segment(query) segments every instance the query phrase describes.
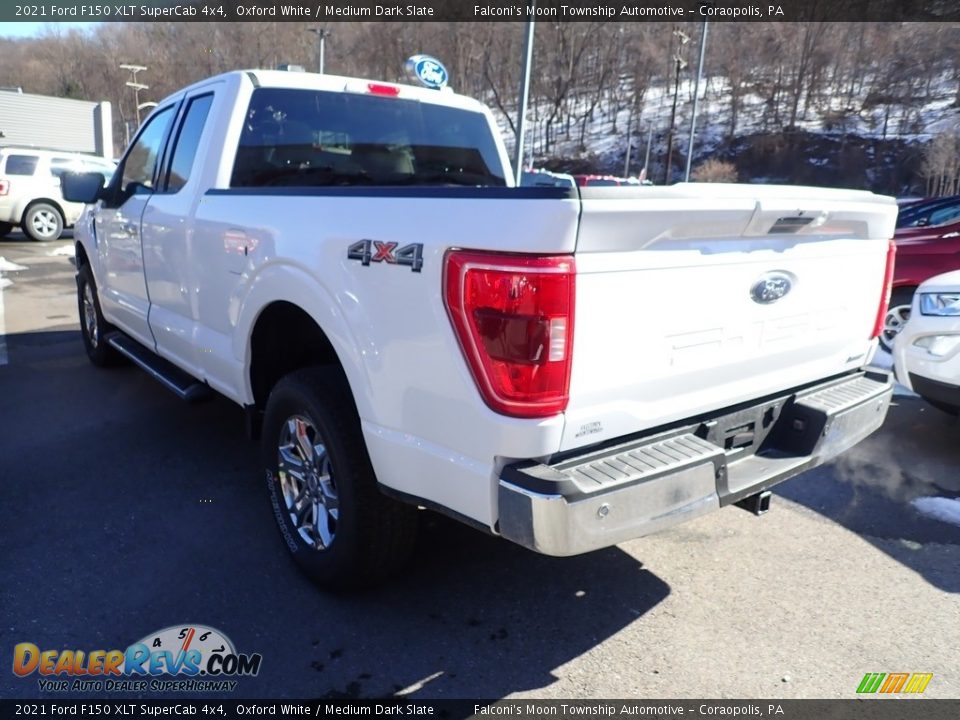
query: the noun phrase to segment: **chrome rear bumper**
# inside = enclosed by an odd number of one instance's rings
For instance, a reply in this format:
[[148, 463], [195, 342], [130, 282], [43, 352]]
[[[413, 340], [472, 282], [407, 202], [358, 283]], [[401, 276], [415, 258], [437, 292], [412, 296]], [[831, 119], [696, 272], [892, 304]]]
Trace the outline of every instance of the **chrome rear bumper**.
[[537, 552], [558, 556], [581, 554], [655, 532], [766, 490], [833, 457], [859, 442], [882, 425], [894, 387], [888, 375], [870, 370], [828, 381], [693, 420], [689, 423], [586, 452], [559, 457], [547, 464], [528, 462], [505, 467], [499, 482], [499, 531], [502, 536]]

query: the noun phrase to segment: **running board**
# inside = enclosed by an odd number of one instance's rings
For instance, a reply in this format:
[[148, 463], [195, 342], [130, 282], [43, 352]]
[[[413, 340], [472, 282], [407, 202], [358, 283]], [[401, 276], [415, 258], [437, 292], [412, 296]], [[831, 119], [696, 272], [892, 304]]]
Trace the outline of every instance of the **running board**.
[[212, 396], [212, 390], [205, 384], [181, 370], [171, 363], [129, 337], [119, 332], [112, 332], [104, 338], [112, 347], [142, 369], [181, 399], [190, 402], [202, 400]]

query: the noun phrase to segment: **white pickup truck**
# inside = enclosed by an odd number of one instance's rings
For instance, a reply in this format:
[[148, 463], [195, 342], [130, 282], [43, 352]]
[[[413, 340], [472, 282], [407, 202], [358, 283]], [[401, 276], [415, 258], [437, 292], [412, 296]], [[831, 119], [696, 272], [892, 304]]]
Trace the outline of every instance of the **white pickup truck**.
[[884, 316], [893, 265], [894, 201], [865, 192], [774, 186], [708, 185], [596, 188], [514, 188], [507, 155], [490, 112], [480, 103], [447, 91], [305, 73], [247, 71], [224, 74], [191, 86], [161, 102], [141, 128], [106, 188], [100, 175], [69, 175], [64, 194], [90, 205], [76, 227], [77, 282], [83, 341], [91, 361], [101, 367], [127, 357], [187, 400], [217, 391], [245, 408], [250, 432], [262, 438], [264, 483], [284, 542], [304, 571], [329, 588], [369, 582], [399, 565], [412, 546], [418, 507], [437, 510], [541, 553], [564, 556], [612, 546], [736, 502], [765, 510], [771, 487], [847, 449], [882, 425], [892, 390], [887, 375], [867, 369]]

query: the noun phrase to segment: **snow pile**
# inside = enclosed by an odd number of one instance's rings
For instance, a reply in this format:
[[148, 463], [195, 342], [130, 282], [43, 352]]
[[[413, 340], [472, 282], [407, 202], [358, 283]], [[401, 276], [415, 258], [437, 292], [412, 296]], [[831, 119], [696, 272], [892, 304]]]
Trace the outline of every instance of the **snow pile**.
[[955, 525], [960, 527], [960, 498], [928, 497], [923, 497], [912, 500], [913, 507], [921, 514], [927, 517], [943, 522]]
[[75, 256], [75, 247], [71, 244], [67, 244], [59, 247], [46, 253], [47, 256], [52, 257], [60, 256], [73, 257]]
[[0, 272], [17, 272], [29, 269], [26, 267], [9, 261], [4, 257], [0, 255]]

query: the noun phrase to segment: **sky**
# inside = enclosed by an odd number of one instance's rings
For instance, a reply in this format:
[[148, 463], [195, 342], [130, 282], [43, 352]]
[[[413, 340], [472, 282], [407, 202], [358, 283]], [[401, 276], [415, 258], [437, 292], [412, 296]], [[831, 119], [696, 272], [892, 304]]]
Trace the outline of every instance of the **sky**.
[[27, 37], [33, 37], [39, 35], [43, 29], [47, 26], [59, 27], [65, 29], [76, 27], [86, 27], [95, 25], [98, 23], [90, 22], [6, 22], [0, 24], [0, 37], [14, 37], [18, 38]]

